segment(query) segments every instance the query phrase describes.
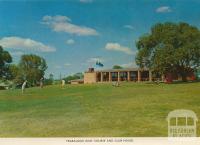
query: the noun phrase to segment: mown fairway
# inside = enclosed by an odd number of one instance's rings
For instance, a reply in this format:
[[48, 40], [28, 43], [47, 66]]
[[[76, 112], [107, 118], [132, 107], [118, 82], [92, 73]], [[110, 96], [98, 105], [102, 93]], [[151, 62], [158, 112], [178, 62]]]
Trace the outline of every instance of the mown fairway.
[[[165, 84], [156, 85], [156, 84], [132, 83], [124, 83], [119, 87], [114, 87], [110, 84], [80, 85], [68, 85], [62, 90], [60, 86], [50, 86], [43, 88], [45, 89], [35, 88], [27, 89], [24, 95], [21, 94], [21, 90], [16, 90], [0, 91], [0, 137], [72, 137], [76, 136], [81, 137], [88, 137], [92, 136], [99, 137], [107, 136], [111, 137], [132, 136], [152, 136], [154, 137], [167, 136], [167, 123], [166, 119], [168, 112], [177, 109], [190, 109], [194, 111], [200, 120], [200, 83], [174, 84], [169, 85]], [[200, 135], [200, 122], [198, 122], [198, 135]]]

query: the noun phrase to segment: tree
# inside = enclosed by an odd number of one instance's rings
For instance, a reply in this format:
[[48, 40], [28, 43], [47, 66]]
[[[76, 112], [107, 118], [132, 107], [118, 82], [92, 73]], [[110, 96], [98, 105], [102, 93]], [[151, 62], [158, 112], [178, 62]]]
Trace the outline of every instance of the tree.
[[8, 51], [3, 50], [3, 48], [4, 47], [0, 46], [0, 79], [7, 79], [8, 73], [9, 68], [8, 67], [11, 62], [12, 62], [12, 58]]
[[114, 69], [121, 69], [124, 68], [118, 65], [114, 65], [113, 68]]
[[68, 83], [69, 81], [77, 79], [82, 79], [83, 78], [83, 74], [81, 73], [75, 73], [77, 74], [67, 76], [64, 80]]
[[195, 78], [198, 80], [200, 80], [200, 68], [197, 68], [195, 72]]
[[83, 73], [79, 72], [77, 73], [76, 73], [73, 75], [79, 79], [82, 79], [84, 77]]
[[27, 80], [29, 83], [29, 85], [34, 86], [39, 82], [42, 77], [44, 77], [45, 71], [47, 69], [47, 65], [45, 59], [39, 56], [32, 54], [28, 55], [22, 55], [21, 58], [19, 65], [20, 71], [20, 76], [18, 76], [22, 79], [23, 77], [23, 80]]
[[146, 67], [160, 73], [160, 74], [173, 73], [175, 72], [181, 76], [183, 81], [186, 81], [186, 77], [190, 72], [195, 70], [200, 64], [200, 32], [197, 28], [186, 23], [177, 23], [179, 24], [171, 23], [158, 23], [151, 28], [151, 32], [139, 38], [139, 39], [136, 43], [137, 49], [138, 47], [138, 52], [136, 56], [136, 64], [142, 68]]
[[10, 64], [8, 67], [8, 72], [7, 79], [12, 80], [16, 79], [16, 77], [17, 77], [19, 73], [19, 69], [18, 65], [14, 64]]

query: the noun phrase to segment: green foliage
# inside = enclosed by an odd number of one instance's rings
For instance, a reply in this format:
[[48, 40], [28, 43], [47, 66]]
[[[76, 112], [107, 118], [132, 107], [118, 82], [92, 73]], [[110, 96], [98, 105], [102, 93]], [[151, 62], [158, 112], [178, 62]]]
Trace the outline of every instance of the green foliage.
[[20, 81], [25, 80], [27, 80], [29, 85], [32, 86], [33, 86], [37, 85], [41, 78], [44, 77], [45, 71], [47, 69], [47, 65], [45, 59], [39, 56], [32, 54], [28, 55], [22, 55], [21, 58], [19, 65], [20, 72], [18, 77]]
[[18, 65], [14, 64], [10, 64], [8, 67], [8, 78], [9, 80], [13, 80], [16, 79], [16, 78], [19, 73], [19, 69]]
[[[21, 58], [20, 63], [17, 65], [13, 64], [9, 64], [12, 62], [12, 58], [8, 51], [4, 51], [2, 47], [0, 45], [0, 80], [2, 80], [5, 82], [9, 80], [13, 80], [11, 81], [14, 82], [16, 86], [21, 86], [21, 84], [25, 81], [23, 80], [28, 80], [28, 84], [29, 86], [33, 86], [37, 85], [37, 84], [44, 75], [46, 68], [47, 70], [47, 65], [45, 59], [39, 56], [31, 54], [29, 55], [22, 55]], [[52, 83], [53, 76], [50, 77], [49, 83], [53, 84]]]
[[0, 46], [0, 79], [7, 79], [7, 78], [9, 74], [8, 75], [9, 66], [9, 62], [10, 64], [12, 62], [12, 58], [8, 51], [3, 50], [3, 48], [4, 47]]
[[82, 79], [83, 78], [83, 74], [81, 73], [75, 73], [77, 74], [67, 76], [65, 79], [66, 83], [69, 83], [69, 81], [77, 79]]
[[113, 68], [114, 69], [121, 69], [124, 68], [118, 65], [114, 65]]
[[150, 34], [146, 34], [139, 39], [136, 44], [138, 51], [136, 58], [136, 64], [142, 68], [146, 67], [156, 71], [160, 73], [160, 74], [164, 74], [170, 72], [174, 72], [182, 76], [183, 80], [186, 80], [186, 75], [200, 66], [200, 32], [197, 28], [186, 23], [181, 23], [177, 24], [171, 23], [165, 23], [161, 24], [159, 23], [152, 27]]
[[199, 81], [200, 79], [200, 68], [197, 68], [196, 73], [195, 71], [195, 76]]
[[13, 82], [8, 80], [0, 80], [0, 90], [3, 90], [8, 89], [13, 87]]

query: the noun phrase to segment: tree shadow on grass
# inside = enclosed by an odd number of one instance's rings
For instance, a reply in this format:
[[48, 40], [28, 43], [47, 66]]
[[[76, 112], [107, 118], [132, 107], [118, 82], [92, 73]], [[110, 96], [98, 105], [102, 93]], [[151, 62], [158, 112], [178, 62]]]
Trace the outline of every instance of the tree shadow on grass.
[[198, 83], [200, 82], [200, 80], [197, 80], [193, 81], [175, 81], [170, 84], [185, 84]]
[[197, 80], [193, 81], [185, 81], [187, 82], [183, 81], [173, 81], [172, 83], [160, 82], [146, 82], [146, 84], [156, 84], [154, 85], [165, 84], [171, 85], [178, 84], [190, 84], [199, 83], [200, 81], [200, 80]]

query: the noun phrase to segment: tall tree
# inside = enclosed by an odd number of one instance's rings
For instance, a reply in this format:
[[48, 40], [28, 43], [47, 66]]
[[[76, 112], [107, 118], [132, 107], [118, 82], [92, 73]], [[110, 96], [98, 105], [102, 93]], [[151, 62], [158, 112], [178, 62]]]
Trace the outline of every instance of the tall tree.
[[179, 24], [171, 23], [158, 23], [152, 27], [150, 33], [140, 37], [136, 44], [138, 51], [136, 58], [136, 63], [142, 68], [144, 67], [149, 68], [158, 72], [161, 74], [165, 74], [171, 72], [175, 72], [182, 76], [182, 80], [186, 82], [186, 77], [188, 73], [189, 73], [195, 69], [200, 66], [200, 32], [197, 28], [186, 23], [177, 23]]
[[0, 48], [0, 79], [7, 79], [9, 67], [8, 69], [9, 65], [9, 63], [13, 62], [12, 61], [12, 58], [8, 51], [5, 51], [1, 45]]
[[32, 54], [28, 55], [22, 55], [21, 58], [19, 65], [21, 73], [19, 74], [21, 74], [21, 78], [28, 80], [28, 81], [31, 86], [35, 86], [40, 80], [43, 76], [44, 78], [45, 70], [47, 69], [47, 65], [45, 59], [39, 56]]
[[8, 72], [7, 79], [11, 80], [15, 80], [19, 73], [19, 69], [18, 65], [14, 64], [10, 64], [8, 67]]

